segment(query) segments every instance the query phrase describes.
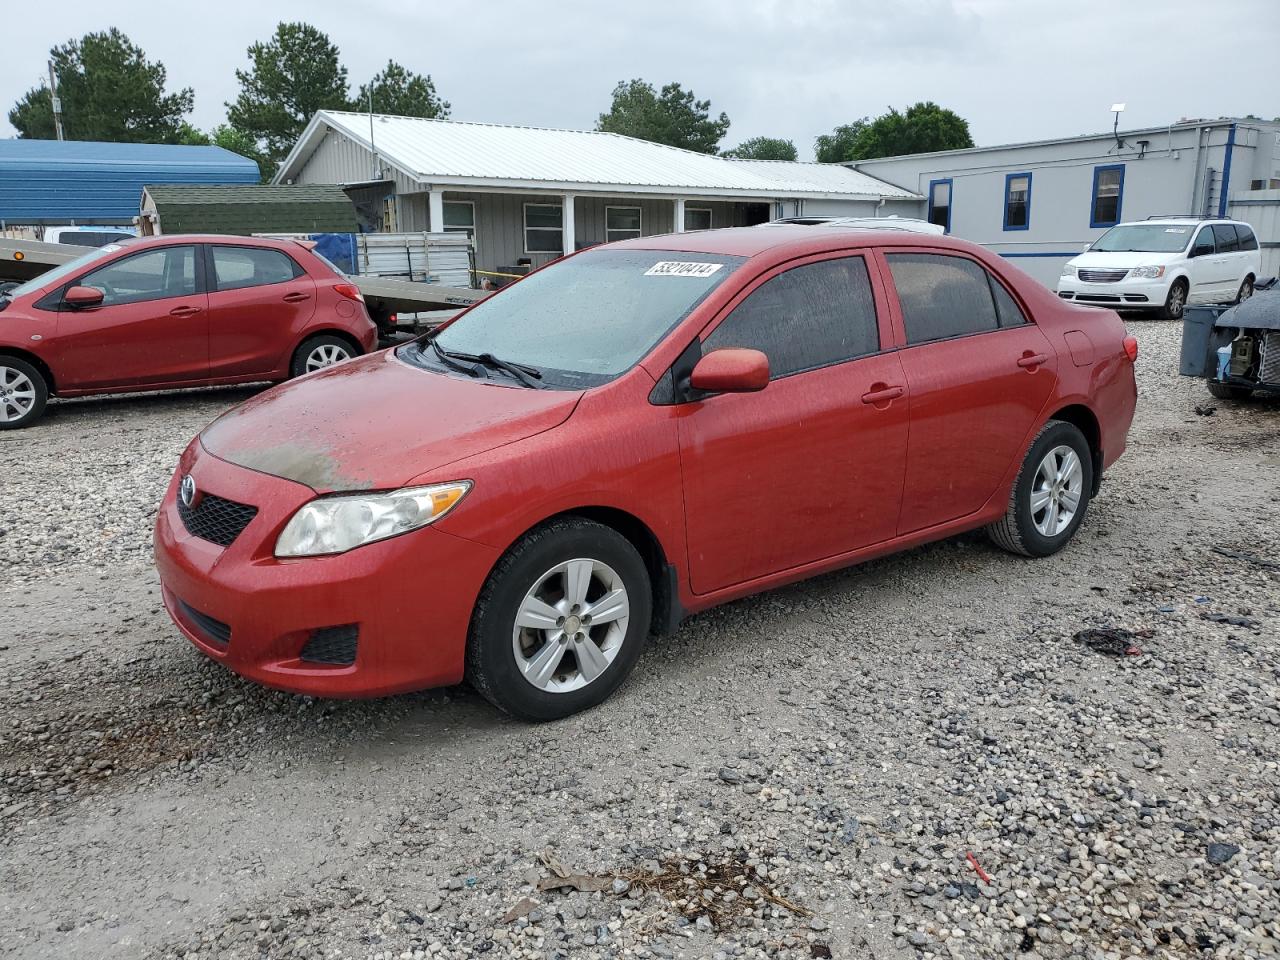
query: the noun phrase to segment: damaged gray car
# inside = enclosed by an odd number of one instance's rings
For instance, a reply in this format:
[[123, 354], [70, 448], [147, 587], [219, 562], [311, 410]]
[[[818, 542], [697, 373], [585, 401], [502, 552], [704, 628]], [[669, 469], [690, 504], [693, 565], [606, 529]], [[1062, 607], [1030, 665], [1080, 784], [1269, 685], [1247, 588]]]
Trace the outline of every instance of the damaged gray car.
[[1205, 379], [1211, 396], [1225, 400], [1245, 400], [1259, 390], [1280, 395], [1280, 281], [1273, 278], [1257, 285], [1253, 296], [1231, 307], [1187, 307], [1184, 319], [1180, 369], [1181, 375]]

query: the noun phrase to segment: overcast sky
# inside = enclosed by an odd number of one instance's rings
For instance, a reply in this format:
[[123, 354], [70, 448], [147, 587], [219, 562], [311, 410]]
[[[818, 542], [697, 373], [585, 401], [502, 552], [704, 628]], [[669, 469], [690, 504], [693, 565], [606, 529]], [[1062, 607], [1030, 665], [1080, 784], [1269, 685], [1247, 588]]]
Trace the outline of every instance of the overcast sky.
[[[237, 95], [234, 70], [245, 65], [247, 45], [270, 35], [279, 19], [308, 20], [337, 42], [354, 88], [392, 58], [414, 70], [432, 75], [455, 119], [591, 129], [617, 81], [639, 77], [658, 85], [675, 79], [732, 120], [725, 148], [757, 134], [793, 139], [803, 159], [812, 159], [814, 136], [845, 122], [930, 98], [966, 117], [978, 145], [1096, 132], [1111, 127], [1110, 104], [1127, 101], [1122, 127], [1157, 126], [1185, 117], [1280, 116], [1276, 51], [1280, 46], [1279, 0], [782, 0], [648, 0], [626, 4], [573, 0], [514, 3], [435, 3], [407, 0], [157, 2], [76, 0], [21, 5], [20, 15], [5, 16], [0, 94], [5, 110], [41, 79], [51, 45], [116, 25], [168, 69], [170, 88], [195, 88], [194, 124], [207, 130], [224, 120], [224, 103]], [[0, 119], [0, 137], [15, 134], [5, 119]]]

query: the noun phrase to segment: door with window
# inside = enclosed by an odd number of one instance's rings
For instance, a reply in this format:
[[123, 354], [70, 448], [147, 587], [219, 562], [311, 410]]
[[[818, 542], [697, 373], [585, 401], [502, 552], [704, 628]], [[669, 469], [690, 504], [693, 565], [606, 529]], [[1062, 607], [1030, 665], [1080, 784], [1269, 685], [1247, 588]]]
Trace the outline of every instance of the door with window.
[[188, 382], [208, 376], [208, 311], [195, 245], [175, 245], [149, 249], [118, 258], [83, 275], [68, 285], [95, 288], [103, 293], [102, 305], [87, 309], [61, 308], [58, 321], [58, 342], [65, 345], [56, 358], [60, 387], [75, 389]]
[[906, 534], [973, 514], [991, 498], [1011, 463], [1020, 459], [1029, 435], [1056, 384], [1056, 356], [1047, 338], [1025, 315], [1017, 302], [999, 280], [977, 261], [952, 254], [921, 252], [917, 249], [884, 252], [907, 345], [900, 354], [911, 399], [910, 428], [903, 501], [897, 533]]
[[211, 378], [268, 375], [289, 361], [288, 352], [316, 310], [316, 284], [289, 255], [274, 248], [212, 244], [207, 247], [209, 285], [210, 329], [209, 361]]
[[691, 586], [701, 595], [844, 553], [893, 537], [901, 497], [907, 438], [907, 398], [902, 368], [892, 344], [883, 297], [871, 275], [875, 268], [862, 256], [839, 256], [778, 269], [756, 281], [702, 341], [702, 354], [727, 346], [759, 349], [770, 358], [771, 380], [760, 393], [714, 395], [678, 408]]
[[1215, 286], [1221, 281], [1215, 281], [1215, 266], [1214, 261], [1217, 257], [1216, 244], [1212, 225], [1207, 225], [1202, 227], [1196, 235], [1190, 248], [1186, 267], [1189, 281], [1188, 302], [1195, 303], [1211, 302], [1214, 298]]
[[1215, 254], [1208, 259], [1212, 267], [1212, 301], [1217, 302], [1232, 300], [1236, 297], [1242, 280], [1247, 271], [1246, 262], [1249, 258], [1241, 250], [1240, 240], [1234, 225], [1229, 223], [1216, 223], [1212, 225], [1215, 242]]

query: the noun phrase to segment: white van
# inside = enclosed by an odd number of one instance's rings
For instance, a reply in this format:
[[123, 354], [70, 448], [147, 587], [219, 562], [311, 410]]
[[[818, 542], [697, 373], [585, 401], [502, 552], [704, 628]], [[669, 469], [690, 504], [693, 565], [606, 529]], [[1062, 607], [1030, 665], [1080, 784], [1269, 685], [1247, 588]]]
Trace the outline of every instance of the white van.
[[1247, 223], [1219, 218], [1164, 217], [1118, 224], [1065, 265], [1056, 290], [1062, 299], [1128, 310], [1158, 309], [1164, 319], [1181, 319], [1186, 304], [1229, 303], [1249, 298], [1261, 268], [1261, 254], [1256, 236]]
[[133, 228], [110, 226], [49, 227], [44, 230], [44, 242], [89, 247], [100, 247], [134, 237], [138, 234]]

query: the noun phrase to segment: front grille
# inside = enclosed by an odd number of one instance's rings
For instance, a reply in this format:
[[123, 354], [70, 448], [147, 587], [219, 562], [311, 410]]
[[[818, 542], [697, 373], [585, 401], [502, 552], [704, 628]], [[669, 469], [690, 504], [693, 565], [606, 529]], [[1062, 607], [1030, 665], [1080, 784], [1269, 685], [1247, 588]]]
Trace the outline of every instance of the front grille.
[[1259, 364], [1258, 380], [1266, 385], [1280, 386], [1280, 332], [1273, 331], [1265, 333], [1261, 338], [1261, 354]]
[[185, 527], [191, 535], [224, 547], [231, 545], [258, 512], [258, 508], [209, 494], [204, 494], [193, 507], [188, 507], [178, 498], [178, 511]]
[[1075, 299], [1079, 301], [1110, 303], [1118, 303], [1122, 302], [1121, 297], [1117, 295], [1107, 294], [1092, 294], [1078, 293]]
[[183, 616], [191, 627], [205, 639], [217, 645], [224, 646], [230, 642], [231, 630], [230, 626], [216, 619], [193, 608], [179, 598], [178, 603]]
[[1088, 269], [1080, 268], [1077, 273], [1080, 279], [1087, 282], [1104, 283], [1113, 283], [1124, 279], [1129, 269]]
[[355, 662], [358, 636], [358, 627], [353, 624], [329, 627], [313, 630], [309, 639], [299, 656], [303, 661], [335, 665], [350, 665]]

